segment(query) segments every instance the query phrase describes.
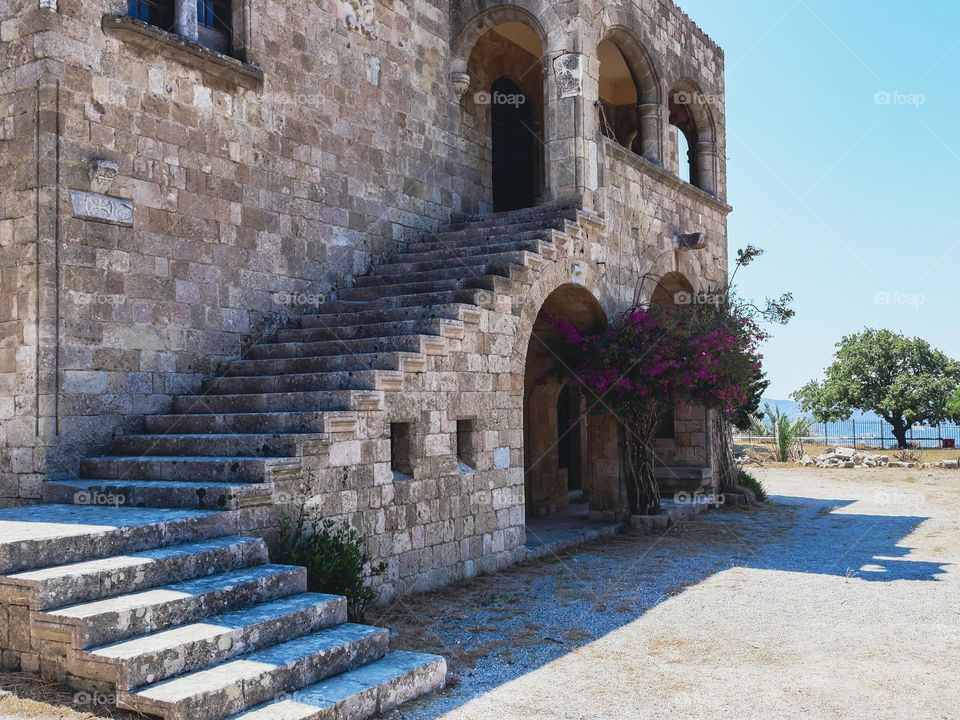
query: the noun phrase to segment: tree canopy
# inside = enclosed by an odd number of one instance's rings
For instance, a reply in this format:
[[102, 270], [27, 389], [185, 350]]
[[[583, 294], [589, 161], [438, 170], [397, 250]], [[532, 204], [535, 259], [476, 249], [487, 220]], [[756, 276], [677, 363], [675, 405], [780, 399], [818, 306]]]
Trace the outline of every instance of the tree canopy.
[[823, 381], [811, 381], [791, 396], [817, 420], [827, 422], [848, 419], [854, 410], [872, 411], [889, 423], [900, 447], [907, 447], [906, 432], [913, 423], [937, 423], [952, 417], [947, 405], [960, 384], [960, 365], [921, 338], [910, 338], [892, 331], [867, 328], [860, 333], [846, 336], [838, 343], [833, 363], [827, 368]]

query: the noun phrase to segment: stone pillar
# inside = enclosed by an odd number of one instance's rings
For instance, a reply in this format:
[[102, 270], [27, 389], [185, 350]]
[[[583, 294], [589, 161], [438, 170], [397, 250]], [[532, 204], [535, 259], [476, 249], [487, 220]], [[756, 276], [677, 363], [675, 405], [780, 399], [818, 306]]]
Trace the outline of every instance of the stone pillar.
[[[585, 142], [584, 131], [583, 65], [585, 58], [581, 53], [569, 52], [558, 54], [546, 52], [544, 65], [545, 74], [545, 200], [582, 199], [589, 186], [596, 183], [596, 169], [590, 167], [590, 152]], [[596, 162], [595, 141], [592, 161]]]
[[196, 0], [176, 0], [175, 5], [175, 33], [189, 40], [196, 42], [198, 39], [198, 21], [197, 4]]
[[662, 106], [658, 103], [639, 103], [638, 108], [638, 128], [641, 146], [641, 153], [644, 158], [658, 165], [662, 163], [661, 145], [662, 123]]
[[698, 142], [691, 152], [695, 177], [691, 179], [697, 187], [712, 195], [717, 196], [717, 161], [715, 144], [711, 142]]

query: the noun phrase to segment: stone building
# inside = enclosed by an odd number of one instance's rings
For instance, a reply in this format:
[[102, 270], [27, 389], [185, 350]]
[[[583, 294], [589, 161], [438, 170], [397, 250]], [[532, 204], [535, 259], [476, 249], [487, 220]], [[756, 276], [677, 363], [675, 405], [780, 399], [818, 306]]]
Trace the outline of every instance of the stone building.
[[[202, 0], [7, 0], [0, 23], [0, 188], [0, 505], [50, 502], [232, 511], [241, 531], [271, 537], [280, 510], [307, 501], [361, 529], [371, 555], [388, 561], [382, 596], [432, 587], [521, 558], [528, 519], [577, 509], [611, 521], [623, 518], [618, 422], [601, 403], [580, 393], [558, 358], [546, 312], [593, 329], [637, 301], [680, 302], [725, 281], [727, 262], [723, 52], [671, 0], [516, 0], [318, 0]], [[668, 474], [710, 485], [710, 417], [702, 408], [681, 408], [664, 428], [657, 452]]]

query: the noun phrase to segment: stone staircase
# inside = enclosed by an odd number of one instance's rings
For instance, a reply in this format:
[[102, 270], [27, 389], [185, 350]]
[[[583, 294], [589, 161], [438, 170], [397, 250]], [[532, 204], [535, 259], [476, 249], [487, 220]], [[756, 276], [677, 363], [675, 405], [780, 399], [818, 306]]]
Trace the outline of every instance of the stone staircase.
[[[430, 355], [446, 355], [448, 340], [459, 340], [485, 309], [518, 303], [514, 287], [556, 256], [558, 242], [567, 242], [578, 230], [579, 210], [554, 206], [461, 222], [409, 246], [310, 315], [299, 317], [271, 341], [253, 346], [244, 358], [230, 362], [196, 394], [176, 398], [171, 414], [146, 417], [143, 433], [116, 437], [110, 454], [82, 460], [79, 479], [48, 480], [42, 505], [0, 511], [0, 621], [1, 648], [24, 668], [82, 689], [113, 694], [119, 707], [174, 720], [366, 718], [444, 685], [445, 663], [441, 657], [388, 650], [388, 631], [347, 622], [344, 598], [307, 592], [304, 568], [270, 564], [263, 539], [242, 536], [241, 511], [273, 504], [277, 480], [298, 474], [305, 449], [338, 434], [356, 432], [362, 415], [383, 410], [385, 394], [402, 390], [406, 374], [426, 372]], [[96, 494], [112, 496], [112, 506], [96, 505]]]
[[443, 686], [446, 662], [439, 656], [390, 651], [388, 630], [348, 622], [345, 598], [307, 592], [305, 568], [270, 564], [263, 539], [234, 535], [235, 512], [41, 505], [0, 511], [0, 597], [4, 647], [19, 654], [22, 667], [107, 699], [120, 708], [172, 719], [272, 718], [297, 719], [365, 718]]
[[172, 414], [146, 417], [144, 433], [117, 437], [110, 455], [83, 459], [79, 479], [47, 481], [44, 493], [45, 502], [70, 503], [97, 494], [113, 496], [126, 506], [235, 510], [273, 502], [272, 477], [297, 472], [305, 443], [325, 442], [330, 433], [355, 431], [359, 413], [383, 410], [385, 393], [402, 391], [405, 373], [425, 372], [429, 355], [446, 355], [449, 341], [463, 338], [467, 325], [479, 322], [482, 309], [495, 307], [498, 297], [513, 296], [514, 287], [557, 256], [556, 240], [569, 241], [582, 212], [574, 208], [540, 207], [460, 222], [409, 246], [340, 293], [335, 300], [319, 306], [318, 313], [297, 318], [272, 341], [254, 345], [242, 359], [229, 362], [218, 377], [206, 381], [198, 394], [175, 397]]

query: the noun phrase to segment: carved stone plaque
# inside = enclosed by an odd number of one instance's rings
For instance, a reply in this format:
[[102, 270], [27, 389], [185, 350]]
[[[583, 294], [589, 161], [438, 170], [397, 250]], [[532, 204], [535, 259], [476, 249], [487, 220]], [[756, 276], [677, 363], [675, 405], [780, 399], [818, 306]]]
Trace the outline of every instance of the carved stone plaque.
[[129, 200], [113, 197], [98, 193], [75, 190], [70, 190], [74, 217], [89, 220], [130, 227], [133, 227], [133, 203]]
[[583, 61], [580, 53], [567, 53], [554, 58], [554, 73], [559, 99], [581, 96], [582, 92]]

